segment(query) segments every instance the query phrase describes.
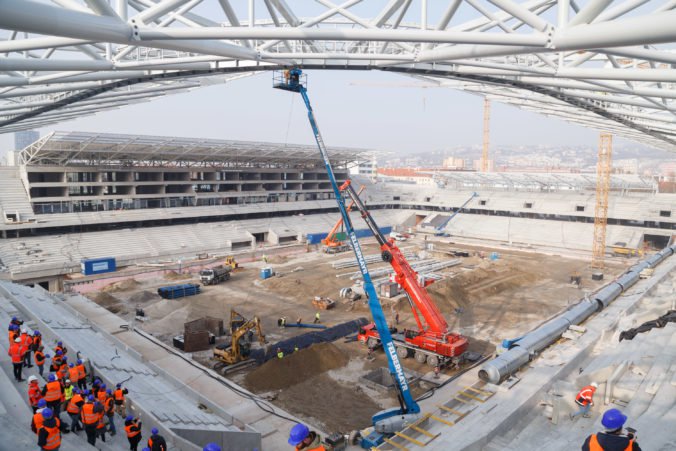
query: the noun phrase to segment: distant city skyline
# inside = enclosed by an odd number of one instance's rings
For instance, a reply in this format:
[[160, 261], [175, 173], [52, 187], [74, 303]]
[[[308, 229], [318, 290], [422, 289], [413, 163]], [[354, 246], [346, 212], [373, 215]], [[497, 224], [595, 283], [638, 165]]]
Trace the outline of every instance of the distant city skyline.
[[[323, 136], [328, 145], [375, 149], [407, 155], [450, 149], [460, 146], [479, 146], [482, 138], [483, 97], [445, 88], [397, 87], [396, 81], [408, 86], [412, 85], [410, 78], [381, 72], [309, 71], [309, 91]], [[313, 140], [300, 96], [272, 89], [269, 72], [224, 84], [208, 87], [61, 123], [40, 130], [42, 135], [54, 130], [64, 130], [140, 134], [311, 144]], [[493, 102], [491, 114], [491, 148], [520, 145], [585, 146], [595, 150], [598, 137], [597, 131], [506, 105]], [[0, 148], [3, 152], [13, 149], [13, 134], [2, 134], [0, 138]], [[616, 139], [617, 145], [631, 143], [622, 139]], [[667, 159], [676, 157], [664, 152]]]

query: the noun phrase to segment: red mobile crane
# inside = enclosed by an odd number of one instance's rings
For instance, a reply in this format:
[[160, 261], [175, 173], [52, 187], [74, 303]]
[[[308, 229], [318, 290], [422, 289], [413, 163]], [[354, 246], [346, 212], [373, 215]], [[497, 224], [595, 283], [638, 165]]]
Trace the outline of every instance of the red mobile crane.
[[[323, 250], [326, 253], [333, 254], [346, 251], [350, 249], [349, 245], [348, 245], [343, 241], [337, 239], [337, 232], [343, 223], [342, 216], [336, 223], [329, 233], [328, 233], [327, 237], [321, 240], [322, 244], [324, 245]], [[354, 205], [354, 200], [348, 206], [346, 210], [349, 213]], [[366, 187], [362, 186], [357, 194], [361, 194]]]
[[[408, 262], [392, 238], [386, 239], [348, 180], [339, 188], [349, 194], [364, 220], [380, 245], [382, 260], [391, 264], [394, 271], [394, 281], [400, 285], [407, 294], [418, 330], [404, 330], [403, 334], [394, 333], [393, 338], [399, 358], [404, 358], [414, 355], [417, 361], [421, 363], [427, 362], [431, 366], [437, 366], [449, 363], [459, 364], [468, 346], [468, 341], [466, 337], [448, 330], [448, 324], [423, 285], [419, 283], [418, 275]], [[357, 339], [370, 347], [374, 347], [380, 344], [379, 334], [374, 323], [361, 327]]]

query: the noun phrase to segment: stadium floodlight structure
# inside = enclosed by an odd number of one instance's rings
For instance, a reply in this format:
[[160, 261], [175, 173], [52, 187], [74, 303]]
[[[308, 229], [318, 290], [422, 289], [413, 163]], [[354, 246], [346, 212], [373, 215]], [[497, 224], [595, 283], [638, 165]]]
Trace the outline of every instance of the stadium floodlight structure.
[[0, 0], [0, 72], [0, 133], [33, 128], [264, 71], [294, 66], [309, 69], [379, 70], [420, 77], [442, 86], [474, 92], [494, 101], [504, 102], [672, 151], [676, 150], [676, 26], [676, 3], [672, 0], [469, 0], [389, 0], [377, 3], [357, 0], [301, 2], [271, 0], [236, 2], [229, 0], [54, 0], [50, 3], [33, 0]]

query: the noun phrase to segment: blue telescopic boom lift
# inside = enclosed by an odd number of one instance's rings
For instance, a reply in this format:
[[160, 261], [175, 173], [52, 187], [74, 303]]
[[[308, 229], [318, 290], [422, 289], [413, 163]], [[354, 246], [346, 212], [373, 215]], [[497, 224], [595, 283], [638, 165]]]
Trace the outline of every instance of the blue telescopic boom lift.
[[402, 429], [409, 424], [421, 419], [420, 408], [413, 398], [402, 366], [397, 356], [396, 349], [374, 286], [352, 223], [344, 203], [341, 189], [338, 185], [329, 158], [328, 153], [320, 133], [307, 92], [304, 77], [301, 70], [294, 68], [274, 77], [273, 88], [299, 93], [302, 97], [308, 112], [308, 118], [331, 184], [345, 228], [357, 260], [363, 279], [365, 292], [368, 298], [368, 304], [381, 340], [388, 362], [389, 371], [394, 381], [400, 406], [378, 412], [371, 418], [375, 432], [362, 440], [362, 446], [376, 446], [382, 443], [383, 435], [391, 434]]

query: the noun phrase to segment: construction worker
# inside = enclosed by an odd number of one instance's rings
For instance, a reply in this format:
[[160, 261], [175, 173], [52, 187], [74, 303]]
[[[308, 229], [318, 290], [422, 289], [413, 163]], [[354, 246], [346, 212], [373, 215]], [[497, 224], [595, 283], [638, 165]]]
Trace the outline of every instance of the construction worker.
[[106, 427], [104, 419], [105, 417], [105, 406], [104, 409], [100, 414], [99, 414], [97, 423], [96, 424], [96, 433], [97, 437], [101, 439], [101, 441], [106, 442], [105, 431], [106, 433]]
[[34, 358], [38, 369], [39, 374], [44, 380], [44, 366], [46, 359], [50, 357], [49, 355], [45, 355], [44, 352], [44, 348], [43, 346], [39, 346], [35, 352]]
[[20, 337], [21, 341], [21, 349], [24, 367], [30, 368], [34, 365], [31, 364], [31, 353], [33, 341], [26, 328], [22, 328]]
[[150, 438], [148, 439], [147, 444], [148, 448], [152, 451], [167, 451], [167, 445], [165, 440], [159, 433], [158, 428], [152, 428], [151, 432], [152, 434]]
[[582, 451], [642, 451], [636, 440], [635, 431], [629, 428], [623, 429], [627, 417], [619, 409], [609, 409], [604, 414], [602, 418], [602, 424], [606, 431], [588, 436], [582, 447]]
[[113, 395], [115, 407], [115, 411], [122, 417], [124, 417], [126, 413], [125, 395], [129, 394], [127, 388], [122, 388], [122, 384], [118, 383], [115, 390]]
[[33, 410], [34, 414], [37, 410], [39, 401], [43, 399], [43, 396], [40, 387], [39, 388], [37, 377], [33, 375], [28, 377], [28, 393], [29, 403]]
[[396, 311], [395, 316], [395, 324], [398, 325], [400, 320], [400, 315], [398, 311]]
[[107, 395], [106, 391], [107, 387], [106, 384], [100, 384], [98, 388], [98, 390], [96, 394], [97, 400], [103, 405], [104, 402], [107, 397]]
[[59, 417], [60, 410], [60, 406], [63, 398], [63, 387], [54, 374], [49, 374], [47, 384], [43, 387], [42, 392], [44, 397], [47, 402], [48, 407], [53, 410], [55, 416]]
[[63, 352], [59, 350], [56, 350], [54, 356], [51, 360], [50, 367], [50, 372], [55, 373], [57, 372], [61, 365], [63, 357]]
[[326, 448], [321, 443], [321, 436], [314, 431], [310, 431], [306, 425], [298, 423], [291, 429], [288, 441], [290, 445], [294, 446], [296, 450], [313, 451], [326, 451]]
[[57, 378], [62, 381], [66, 381], [64, 380], [67, 379], [68, 373], [68, 364], [67, 357], [63, 356], [61, 363], [57, 371], [56, 370], [57, 376]]
[[300, 350], [299, 349], [299, 348], [297, 344], [295, 344], [294, 347], [294, 353]]
[[72, 363], [68, 363], [68, 369], [67, 378], [70, 380], [73, 387], [78, 387], [79, 377], [79, 372], [77, 368], [74, 363], [70, 362]]
[[77, 361], [77, 365], [76, 367], [78, 371], [78, 387], [82, 390], [86, 389], [86, 377], [87, 375], [86, 368], [82, 359], [78, 359]]
[[88, 443], [95, 447], [97, 432], [97, 427], [100, 417], [103, 413], [103, 406], [96, 402], [93, 395], [89, 395], [81, 410], [81, 418], [87, 437]]
[[18, 326], [12, 323], [10, 323], [8, 331], [8, 342], [11, 347], [11, 344], [15, 342], [15, 339], [19, 337], [20, 335]]
[[106, 398], [103, 404], [104, 408], [104, 412], [108, 419], [108, 429], [112, 437], [116, 435], [116, 429], [114, 421], [115, 407], [113, 393], [111, 389], [106, 389]]
[[277, 355], [278, 359], [282, 359], [284, 356], [284, 354], [281, 348], [277, 348]]
[[44, 420], [41, 427], [38, 431], [38, 445], [41, 450], [45, 450], [58, 451], [61, 444], [61, 434], [60, 427], [61, 425], [59, 420], [50, 408], [44, 408], [41, 413]]
[[68, 378], [63, 381], [63, 403], [62, 401], [61, 411], [64, 411], [73, 396], [74, 392], [74, 388], [71, 382]]
[[35, 353], [40, 346], [42, 346], [42, 338], [41, 334], [39, 330], [34, 330], [33, 333], [33, 338], [32, 336], [33, 342], [32, 349]]
[[316, 312], [314, 320], [314, 324], [320, 323], [320, 313], [318, 312]]
[[60, 351], [64, 357], [67, 353], [67, 349], [60, 340], [59, 342], [58, 340], [57, 345], [54, 349], [55, 353], [58, 351]]
[[32, 418], [31, 423], [31, 429], [36, 435], [42, 427], [42, 422], [43, 424], [44, 419], [42, 415], [42, 411], [47, 407], [47, 402], [42, 398], [37, 405], [37, 409]]
[[98, 392], [102, 383], [101, 379], [97, 376], [93, 376], [92, 387], [91, 391], [95, 398], [98, 394]]
[[81, 392], [78, 388], [74, 388], [73, 391], [74, 393], [67, 405], [66, 410], [71, 419], [70, 431], [74, 433], [83, 430], [80, 420], [80, 416], [81, 410], [85, 403], [84, 399], [81, 394]]
[[132, 415], [128, 415], [125, 419], [125, 427], [124, 427], [130, 446], [130, 451], [137, 451], [138, 445], [142, 438], [141, 429], [142, 423], [138, 419], [133, 417]]
[[283, 328], [286, 326], [286, 317], [281, 317], [279, 320], [279, 326]]
[[8, 353], [11, 359], [13, 366], [13, 374], [17, 383], [23, 381], [22, 376], [23, 357], [21, 351], [21, 340], [18, 336], [14, 341], [9, 348]]
[[583, 417], [588, 418], [590, 417], [589, 412], [593, 404], [593, 396], [599, 385], [595, 382], [592, 382], [590, 385], [586, 386], [580, 390], [576, 396], [575, 401], [578, 406], [580, 406], [578, 411], [570, 414], [571, 421], [575, 419], [578, 415], [583, 415]]

